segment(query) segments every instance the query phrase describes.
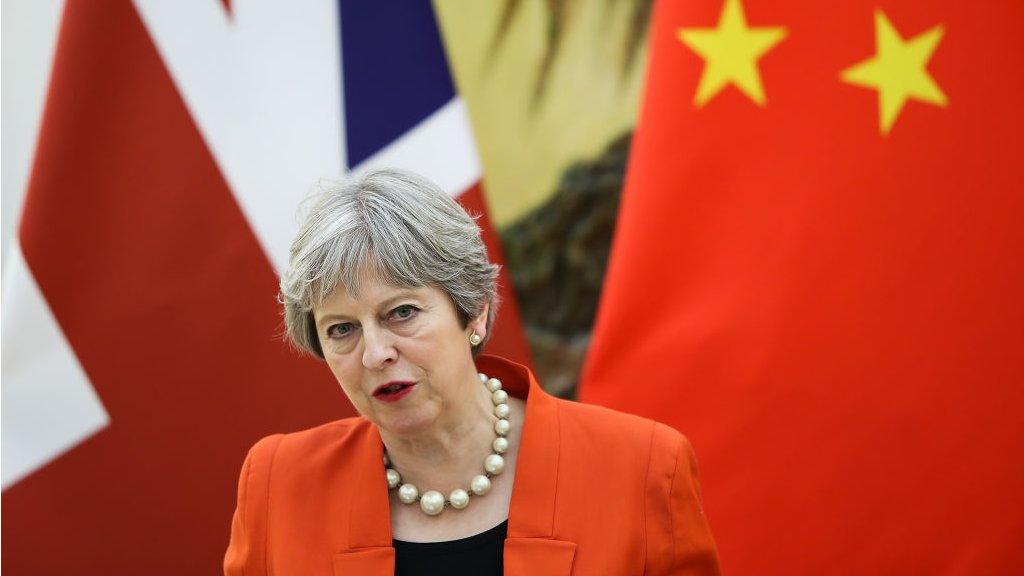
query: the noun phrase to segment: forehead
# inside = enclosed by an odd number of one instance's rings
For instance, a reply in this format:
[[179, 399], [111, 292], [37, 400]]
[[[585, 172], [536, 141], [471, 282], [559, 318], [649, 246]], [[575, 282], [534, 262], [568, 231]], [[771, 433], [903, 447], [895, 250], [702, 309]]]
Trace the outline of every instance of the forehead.
[[347, 308], [376, 307], [396, 298], [409, 297], [416, 297], [421, 298], [429, 296], [430, 288], [426, 287], [412, 287], [400, 286], [374, 279], [366, 279], [358, 285], [358, 291], [352, 291], [340, 283], [328, 294], [317, 308], [334, 311], [339, 308]]

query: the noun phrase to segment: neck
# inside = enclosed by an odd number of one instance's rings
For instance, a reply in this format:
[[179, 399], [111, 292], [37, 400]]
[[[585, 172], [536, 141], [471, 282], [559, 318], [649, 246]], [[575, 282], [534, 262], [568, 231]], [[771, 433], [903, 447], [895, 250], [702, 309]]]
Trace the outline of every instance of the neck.
[[394, 467], [398, 470], [404, 481], [414, 484], [422, 491], [437, 490], [445, 494], [456, 488], [468, 489], [469, 480], [482, 472], [484, 458], [492, 452], [491, 444], [495, 436], [493, 425], [497, 419], [494, 415], [490, 394], [473, 372], [465, 393], [457, 397], [467, 400], [448, 406], [434, 424], [412, 436], [398, 436], [381, 429], [380, 434]]

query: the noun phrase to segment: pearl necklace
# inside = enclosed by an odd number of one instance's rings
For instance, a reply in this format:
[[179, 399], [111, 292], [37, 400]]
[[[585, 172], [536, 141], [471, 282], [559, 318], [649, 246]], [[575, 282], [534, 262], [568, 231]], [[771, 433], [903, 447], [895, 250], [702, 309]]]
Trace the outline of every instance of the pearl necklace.
[[472, 478], [469, 491], [459, 488], [452, 491], [447, 498], [439, 491], [430, 490], [420, 495], [418, 488], [411, 483], [402, 483], [400, 474], [393, 468], [385, 448], [384, 461], [387, 484], [390, 491], [398, 486], [398, 499], [405, 504], [411, 504], [418, 501], [422, 511], [428, 515], [435, 516], [441, 513], [445, 507], [450, 506], [456, 509], [464, 509], [469, 503], [470, 495], [483, 496], [491, 490], [491, 478], [501, 473], [506, 465], [503, 455], [508, 449], [509, 443], [506, 437], [511, 428], [509, 417], [508, 395], [497, 378], [489, 378], [480, 372], [479, 378], [491, 393], [491, 399], [494, 405], [494, 413], [499, 419], [494, 425], [496, 437], [492, 443], [493, 452], [484, 459], [484, 473]]

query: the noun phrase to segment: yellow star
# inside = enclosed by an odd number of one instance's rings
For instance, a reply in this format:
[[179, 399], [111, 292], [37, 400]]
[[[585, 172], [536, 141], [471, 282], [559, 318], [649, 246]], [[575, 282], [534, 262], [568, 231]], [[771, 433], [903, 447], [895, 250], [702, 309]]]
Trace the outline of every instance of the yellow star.
[[875, 57], [859, 63], [843, 71], [840, 78], [845, 82], [878, 90], [879, 104], [880, 131], [884, 135], [888, 134], [908, 99], [913, 99], [943, 107], [948, 107], [948, 99], [939, 86], [925, 68], [945, 32], [941, 24], [905, 42], [882, 10], [875, 10], [875, 24], [877, 53]]
[[696, 106], [701, 107], [730, 84], [734, 85], [762, 108], [766, 100], [757, 65], [758, 59], [786, 37], [787, 31], [781, 27], [767, 27], [751, 28], [747, 26], [741, 0], [726, 0], [716, 28], [680, 28], [677, 37], [687, 46], [706, 61], [694, 100]]

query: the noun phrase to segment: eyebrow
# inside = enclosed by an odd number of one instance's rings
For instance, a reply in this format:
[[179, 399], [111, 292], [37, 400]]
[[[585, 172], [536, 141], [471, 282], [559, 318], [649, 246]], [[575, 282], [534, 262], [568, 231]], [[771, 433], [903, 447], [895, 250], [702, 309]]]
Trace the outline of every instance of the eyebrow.
[[[416, 293], [411, 289], [402, 289], [401, 291], [390, 297], [380, 302], [377, 306], [378, 309], [383, 309], [388, 308], [396, 302], [403, 299], [414, 297]], [[352, 319], [350, 316], [342, 314], [327, 314], [320, 318], [316, 325], [321, 327], [329, 321], [340, 320], [348, 320]]]

